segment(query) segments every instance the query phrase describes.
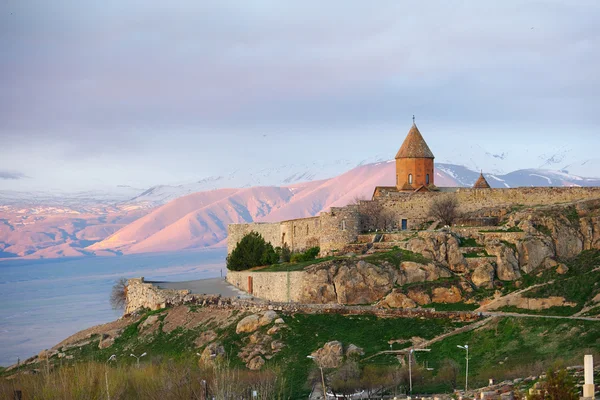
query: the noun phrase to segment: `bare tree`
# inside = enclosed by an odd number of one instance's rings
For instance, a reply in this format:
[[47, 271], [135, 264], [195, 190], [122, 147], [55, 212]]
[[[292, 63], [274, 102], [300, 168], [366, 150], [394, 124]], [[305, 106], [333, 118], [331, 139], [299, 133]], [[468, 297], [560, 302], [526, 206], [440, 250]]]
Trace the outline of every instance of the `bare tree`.
[[459, 217], [458, 204], [456, 197], [449, 195], [437, 197], [432, 201], [429, 212], [429, 215], [437, 220], [439, 220], [444, 224], [450, 226], [454, 223], [455, 220]]
[[360, 229], [362, 232], [379, 231], [383, 231], [390, 230], [392, 227], [394, 218], [392, 213], [384, 207], [381, 201], [375, 200], [366, 200], [356, 197], [353, 203], [357, 205], [360, 219]]
[[461, 372], [460, 367], [457, 362], [451, 359], [445, 359], [442, 363], [441, 367], [437, 375], [438, 379], [443, 382], [448, 384], [453, 388], [451, 389], [456, 389], [459, 376]]
[[115, 282], [112, 288], [110, 299], [110, 303], [113, 309], [121, 309], [125, 308], [127, 301], [127, 279], [122, 277]]

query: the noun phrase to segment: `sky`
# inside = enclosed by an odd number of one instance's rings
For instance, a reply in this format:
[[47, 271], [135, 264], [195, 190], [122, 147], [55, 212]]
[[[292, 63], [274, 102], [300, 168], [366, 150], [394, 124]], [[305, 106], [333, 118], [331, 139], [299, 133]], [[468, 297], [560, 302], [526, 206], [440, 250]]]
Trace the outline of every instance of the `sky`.
[[595, 154], [600, 146], [600, 4], [597, 0], [509, 1], [252, 1], [117, 1], [4, 0], [0, 6], [0, 190], [83, 190], [129, 185], [136, 187], [191, 181], [242, 169], [256, 170], [345, 160], [351, 164], [379, 158], [393, 158], [412, 123], [412, 115], [439, 162], [453, 162], [475, 168], [511, 170], [530, 167], [559, 168], [600, 158]]

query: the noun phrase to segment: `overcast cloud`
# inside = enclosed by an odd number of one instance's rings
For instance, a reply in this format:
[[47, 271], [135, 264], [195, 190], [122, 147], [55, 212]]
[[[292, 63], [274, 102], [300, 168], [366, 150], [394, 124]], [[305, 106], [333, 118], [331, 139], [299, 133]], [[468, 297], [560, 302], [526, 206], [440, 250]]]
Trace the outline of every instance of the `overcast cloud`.
[[[419, 126], [440, 161], [458, 161], [456, 144], [468, 142], [493, 151], [532, 149], [539, 154], [562, 150], [579, 159], [593, 158], [599, 145], [600, 101], [600, 3], [596, 1], [382, 1], [378, 2], [354, 1], [213, 1], [28, 1], [6, 0], [0, 10], [0, 169], [17, 170], [34, 178], [19, 182], [19, 187], [82, 188], [98, 184], [147, 186], [215, 175], [250, 163], [264, 169], [293, 159], [309, 161], [342, 158], [359, 161], [380, 154], [395, 155], [415, 113]], [[17, 187], [1, 176], [0, 189]], [[537, 165], [525, 159], [514, 168]]]

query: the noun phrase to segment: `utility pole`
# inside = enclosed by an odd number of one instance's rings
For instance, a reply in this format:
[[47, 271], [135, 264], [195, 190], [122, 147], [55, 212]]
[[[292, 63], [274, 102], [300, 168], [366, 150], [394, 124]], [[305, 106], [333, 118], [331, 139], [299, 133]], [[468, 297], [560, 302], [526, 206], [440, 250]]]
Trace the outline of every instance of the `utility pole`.
[[110, 400], [109, 388], [108, 377], [108, 363], [111, 361], [115, 361], [116, 359], [116, 355], [113, 354], [106, 362], [105, 371], [105, 380], [106, 386], [107, 400]]
[[[326, 400], [327, 398], [325, 382], [324, 378], [324, 374], [322, 366], [321, 366], [319, 362], [320, 373], [321, 372], [322, 383], [323, 395], [323, 399]], [[314, 360], [316, 358], [313, 356], [308, 356], [306, 357]]]

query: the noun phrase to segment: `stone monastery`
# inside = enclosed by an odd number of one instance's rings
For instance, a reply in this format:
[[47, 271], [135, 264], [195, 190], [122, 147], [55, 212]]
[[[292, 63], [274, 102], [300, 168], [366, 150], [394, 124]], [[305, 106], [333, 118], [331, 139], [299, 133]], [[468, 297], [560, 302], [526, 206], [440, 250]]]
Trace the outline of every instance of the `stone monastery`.
[[344, 254], [349, 247], [357, 241], [360, 234], [369, 231], [397, 231], [433, 229], [437, 223], [430, 218], [429, 214], [432, 201], [439, 196], [453, 196], [458, 203], [462, 218], [456, 225], [481, 226], [496, 225], [499, 218], [507, 214], [515, 206], [549, 205], [596, 198], [600, 198], [600, 188], [584, 187], [553, 187], [491, 188], [482, 173], [472, 188], [435, 187], [434, 156], [412, 118], [413, 124], [395, 157], [396, 165], [396, 186], [379, 186], [374, 189], [372, 200], [361, 201], [344, 207], [334, 208], [313, 217], [270, 223], [233, 224], [228, 226], [228, 254], [232, 251], [243, 236], [252, 231], [258, 232], [275, 247], [287, 245], [292, 251], [301, 251], [319, 245], [322, 255]]

